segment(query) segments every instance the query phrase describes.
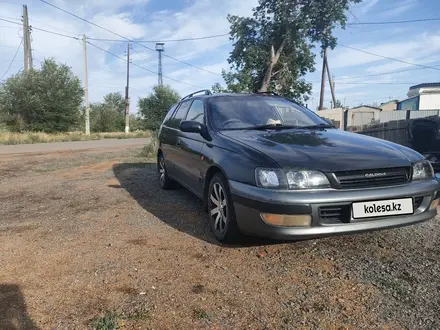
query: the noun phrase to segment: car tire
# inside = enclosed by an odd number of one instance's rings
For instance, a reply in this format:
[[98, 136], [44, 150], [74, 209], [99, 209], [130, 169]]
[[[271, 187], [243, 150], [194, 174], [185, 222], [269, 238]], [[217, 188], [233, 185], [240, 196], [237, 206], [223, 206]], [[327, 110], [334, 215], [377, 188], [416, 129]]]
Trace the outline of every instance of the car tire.
[[221, 173], [217, 173], [213, 177], [210, 182], [207, 199], [208, 213], [208, 219], [211, 230], [215, 238], [220, 242], [231, 243], [237, 240], [240, 234], [236, 219], [234, 207], [226, 178]]
[[157, 158], [157, 169], [159, 177], [159, 183], [161, 188], [165, 190], [168, 190], [174, 188], [175, 184], [175, 182], [171, 179], [168, 176], [165, 164], [165, 159], [162, 153], [160, 153]]

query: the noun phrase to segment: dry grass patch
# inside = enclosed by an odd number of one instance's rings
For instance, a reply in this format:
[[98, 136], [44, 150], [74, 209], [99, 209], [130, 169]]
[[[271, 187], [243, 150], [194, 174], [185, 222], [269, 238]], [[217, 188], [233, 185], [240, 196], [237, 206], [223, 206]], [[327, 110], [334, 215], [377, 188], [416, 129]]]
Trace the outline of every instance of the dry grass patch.
[[138, 138], [151, 137], [151, 131], [139, 131], [137, 132], [124, 133], [122, 132], [94, 133], [87, 135], [82, 132], [72, 132], [51, 134], [40, 132], [13, 133], [11, 132], [0, 132], [0, 144], [9, 145], [22, 144], [45, 143], [58, 142], [81, 141], [109, 139], [117, 139]]

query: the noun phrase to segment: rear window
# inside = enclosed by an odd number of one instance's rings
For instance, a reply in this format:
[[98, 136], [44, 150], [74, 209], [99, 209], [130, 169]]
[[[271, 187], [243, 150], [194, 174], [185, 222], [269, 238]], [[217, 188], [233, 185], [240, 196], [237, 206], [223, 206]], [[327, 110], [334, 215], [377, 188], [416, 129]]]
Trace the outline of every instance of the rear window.
[[192, 101], [190, 100], [188, 101], [186, 101], [182, 102], [180, 106], [172, 117], [168, 126], [174, 128], [178, 128], [180, 124], [180, 123], [185, 117], [187, 113]]
[[195, 100], [194, 100], [190, 108], [186, 117], [186, 120], [191, 121], [197, 121], [202, 124], [204, 124], [204, 105], [202, 100], [197, 99]]
[[178, 104], [179, 103], [177, 103], [173, 105], [168, 112], [165, 117], [163, 121], [163, 123], [165, 126], [169, 126], [169, 121], [175, 110]]

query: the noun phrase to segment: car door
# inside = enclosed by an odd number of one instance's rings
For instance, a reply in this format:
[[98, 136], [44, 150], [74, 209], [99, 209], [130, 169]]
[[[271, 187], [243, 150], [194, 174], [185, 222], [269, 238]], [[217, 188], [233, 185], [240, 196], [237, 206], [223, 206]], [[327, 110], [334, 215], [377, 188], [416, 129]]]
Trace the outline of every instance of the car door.
[[182, 181], [181, 163], [182, 163], [182, 151], [180, 147], [180, 133], [179, 126], [181, 121], [185, 118], [189, 108], [193, 100], [188, 100], [183, 102], [182, 102], [170, 119], [168, 125], [167, 124], [169, 130], [167, 137], [168, 144], [164, 152], [165, 156], [168, 175], [178, 180], [178, 181]]
[[[201, 159], [204, 142], [204, 138], [199, 133], [179, 132], [178, 143], [182, 156], [179, 164], [182, 180], [185, 185], [199, 195], [203, 195], [202, 171], [203, 163]], [[192, 103], [185, 119], [189, 121], [197, 121], [205, 125], [205, 109], [203, 100], [195, 98]]]
[[175, 145], [177, 141], [177, 134], [174, 128], [171, 127], [172, 123], [171, 121], [177, 108], [180, 106], [180, 103], [175, 103], [170, 109], [165, 117], [163, 122], [159, 129], [160, 148], [161, 148], [165, 161], [165, 165], [169, 174], [169, 169], [171, 169], [173, 165], [172, 158], [172, 153], [173, 145]]

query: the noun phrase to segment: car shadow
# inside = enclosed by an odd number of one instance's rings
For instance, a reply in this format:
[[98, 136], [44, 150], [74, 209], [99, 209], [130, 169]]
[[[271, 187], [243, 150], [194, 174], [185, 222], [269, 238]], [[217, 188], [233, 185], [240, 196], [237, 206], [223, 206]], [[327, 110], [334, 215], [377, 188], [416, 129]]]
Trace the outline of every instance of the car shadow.
[[157, 173], [157, 168], [155, 163], [122, 163], [113, 165], [113, 171], [121, 186], [118, 186], [113, 184], [108, 186], [117, 189], [124, 188], [141, 207], [156, 217], [165, 224], [178, 230], [209, 243], [231, 248], [279, 244], [284, 242], [242, 235], [236, 244], [221, 244], [214, 238], [210, 230], [207, 220], [207, 216], [203, 209], [203, 205], [202, 201], [186, 189], [180, 186], [175, 189], [166, 191], [161, 189], [159, 185]]
[[0, 329], [17, 330], [37, 330], [39, 329], [34, 323], [27, 312], [27, 309], [24, 298], [18, 285], [12, 284], [0, 284]]

